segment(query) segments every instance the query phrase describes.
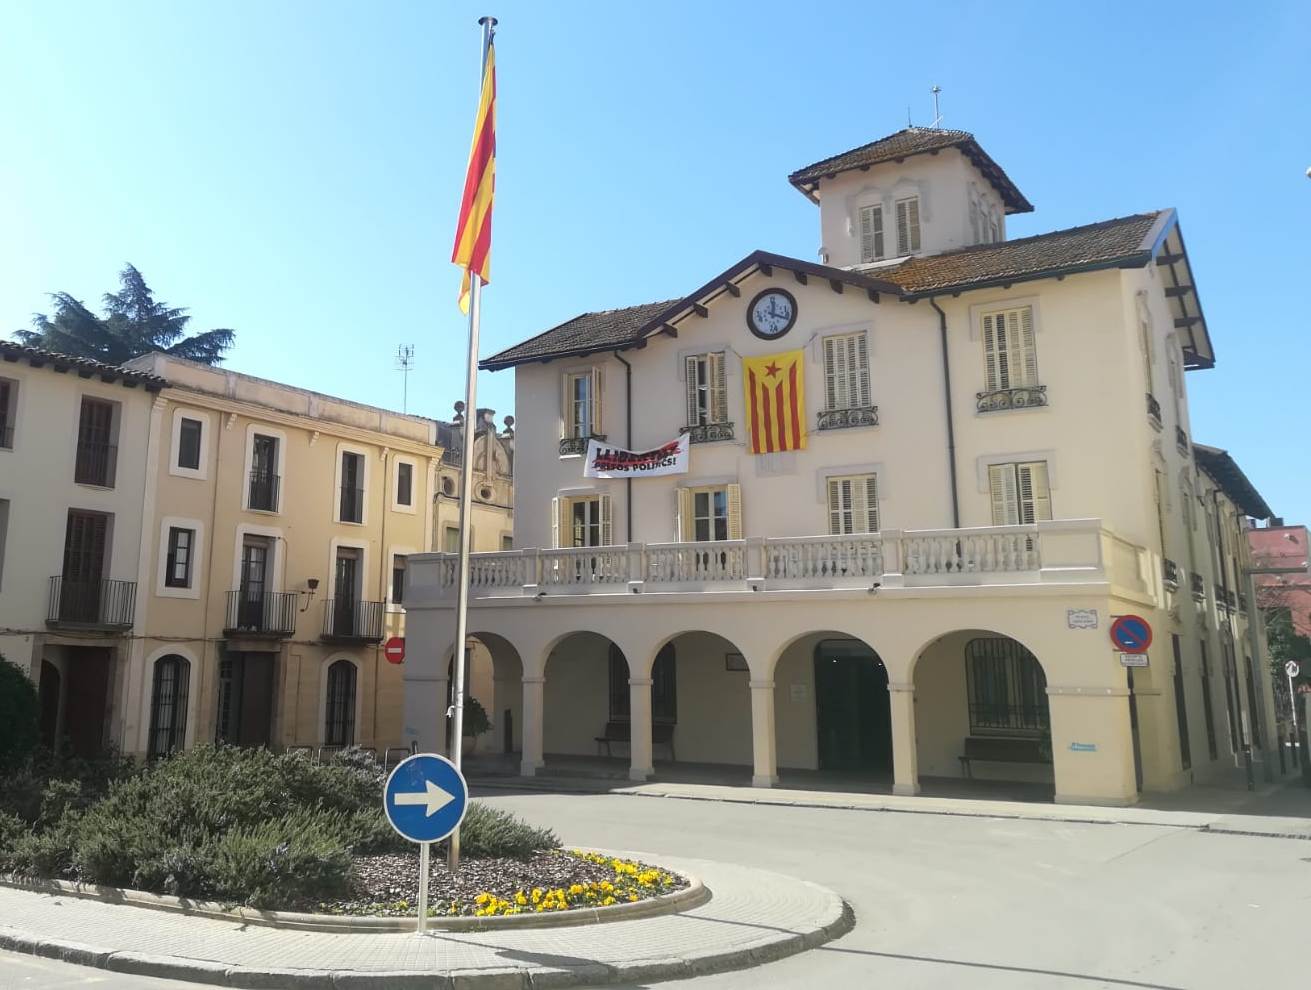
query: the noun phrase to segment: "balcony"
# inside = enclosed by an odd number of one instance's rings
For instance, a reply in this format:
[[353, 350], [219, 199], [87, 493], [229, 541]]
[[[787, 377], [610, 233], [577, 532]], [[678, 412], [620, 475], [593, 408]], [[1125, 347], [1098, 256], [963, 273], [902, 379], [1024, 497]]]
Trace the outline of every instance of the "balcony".
[[250, 472], [249, 487], [248, 508], [252, 510], [276, 512], [278, 508], [278, 503], [280, 476], [269, 471], [256, 469]]
[[117, 445], [105, 442], [86, 441], [79, 439], [76, 449], [75, 470], [74, 479], [77, 484], [106, 488], [113, 488], [115, 480]]
[[732, 441], [735, 436], [733, 423], [711, 423], [682, 428], [681, 432], [688, 435], [690, 443], [694, 444], [724, 441]]
[[15, 431], [13, 426], [0, 423], [0, 449], [13, 449], [14, 435]]
[[1186, 432], [1180, 427], [1176, 425], [1175, 437], [1176, 435], [1176, 446], [1180, 453], [1186, 456], [1190, 453], [1190, 445]]
[[559, 456], [585, 455], [587, 451], [589, 440], [596, 440], [603, 443], [606, 439], [606, 435], [591, 435], [587, 436], [565, 437], [559, 441]]
[[1147, 414], [1149, 423], [1155, 430], [1160, 431], [1163, 427], [1160, 404], [1152, 394], [1148, 393], [1146, 399]]
[[374, 602], [332, 597], [324, 601], [324, 621], [322, 635], [323, 641], [350, 642], [380, 642], [384, 636], [385, 602]]
[[[1095, 520], [1056, 520], [1028, 525], [939, 530], [896, 531], [840, 536], [819, 536], [514, 551], [472, 554], [470, 584], [473, 599], [673, 592], [737, 592], [751, 590], [858, 589], [945, 586], [1007, 585], [1050, 582], [1090, 583], [1111, 581], [1120, 587], [1146, 594], [1144, 550], [1117, 537]], [[423, 584], [434, 585], [437, 598], [454, 598], [458, 561], [456, 554], [411, 555], [409, 564], [426, 568]]]
[[364, 492], [362, 488], [343, 485], [340, 489], [339, 506], [339, 521], [353, 523], [363, 523]]
[[1239, 611], [1245, 614], [1248, 612], [1248, 597], [1245, 592], [1240, 591], [1237, 595], [1237, 606]]
[[981, 413], [1012, 409], [1046, 406], [1048, 403], [1045, 385], [992, 390], [976, 393], [976, 410]]
[[53, 627], [95, 630], [129, 630], [133, 624], [137, 583], [132, 581], [68, 579], [62, 576], [52, 576], [50, 580], [47, 625]]
[[1233, 592], [1218, 584], [1214, 586], [1216, 605], [1221, 609], [1227, 611], [1233, 611], [1235, 607], [1235, 600]]
[[878, 426], [877, 406], [867, 406], [830, 410], [819, 411], [817, 419], [817, 430], [828, 430], [872, 426]]
[[1203, 604], [1206, 600], [1206, 594], [1204, 580], [1201, 574], [1193, 572], [1190, 576], [1191, 592], [1195, 601]]
[[1162, 563], [1163, 573], [1163, 581], [1165, 586], [1168, 591], [1173, 592], [1177, 591], [1179, 586], [1179, 569], [1177, 564], [1173, 561], [1169, 559], [1163, 559]]
[[224, 633], [229, 636], [278, 638], [292, 636], [295, 631], [297, 608], [297, 597], [296, 593], [253, 592], [249, 589], [228, 591], [225, 614]]

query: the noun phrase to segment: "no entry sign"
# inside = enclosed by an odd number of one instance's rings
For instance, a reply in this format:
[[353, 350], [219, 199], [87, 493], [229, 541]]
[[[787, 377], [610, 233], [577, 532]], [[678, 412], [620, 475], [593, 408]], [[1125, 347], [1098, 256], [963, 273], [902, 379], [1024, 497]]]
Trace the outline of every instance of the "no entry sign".
[[1117, 617], [1113, 622], [1109, 631], [1112, 642], [1120, 652], [1135, 654], [1145, 653], [1151, 645], [1153, 637], [1150, 625], [1144, 618], [1131, 614]]
[[405, 658], [405, 639], [402, 637], [391, 637], [385, 643], [383, 649], [384, 654], [388, 662], [394, 664], [401, 664]]

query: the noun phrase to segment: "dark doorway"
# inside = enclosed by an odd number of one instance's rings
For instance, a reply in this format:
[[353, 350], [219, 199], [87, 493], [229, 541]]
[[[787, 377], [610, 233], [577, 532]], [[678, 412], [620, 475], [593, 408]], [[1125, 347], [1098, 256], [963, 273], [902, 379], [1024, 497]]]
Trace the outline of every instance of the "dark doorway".
[[890, 772], [892, 768], [892, 748], [890, 702], [886, 669], [876, 653], [865, 644], [855, 640], [824, 640], [816, 646], [814, 660], [819, 769], [826, 770], [869, 772]]
[[238, 628], [259, 630], [265, 628], [265, 594], [270, 553], [270, 541], [268, 537], [248, 535], [243, 538]]
[[274, 662], [277, 654], [250, 652], [225, 654], [220, 661], [216, 740], [221, 743], [243, 746], [268, 746], [271, 741], [271, 723], [273, 704]]
[[112, 651], [106, 648], [78, 648], [67, 650], [67, 681], [64, 704], [63, 735], [68, 741], [74, 754], [81, 757], [93, 757], [102, 752], [105, 740], [105, 726]]
[[60, 605], [58, 617], [61, 621], [93, 624], [100, 618], [101, 586], [105, 561], [109, 517], [102, 513], [77, 510], [68, 510], [60, 590]]
[[38, 696], [40, 712], [40, 733], [42, 744], [52, 750], [56, 747], [60, 704], [61, 683], [62, 679], [59, 670], [50, 662], [42, 660], [38, 688]]

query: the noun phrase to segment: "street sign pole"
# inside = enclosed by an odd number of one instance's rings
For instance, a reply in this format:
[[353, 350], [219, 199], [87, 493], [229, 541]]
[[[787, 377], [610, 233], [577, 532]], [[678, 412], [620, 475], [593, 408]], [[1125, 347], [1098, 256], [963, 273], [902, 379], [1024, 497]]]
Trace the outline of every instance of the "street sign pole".
[[420, 872], [418, 902], [417, 934], [421, 935], [425, 934], [428, 909], [429, 880], [430, 866], [430, 842], [421, 842], [420, 847]]
[[390, 825], [404, 838], [419, 845], [419, 889], [417, 909], [417, 934], [424, 935], [427, 925], [431, 858], [431, 843], [455, 836], [468, 806], [468, 786], [459, 769], [446, 757], [435, 754], [414, 754], [401, 761], [388, 776], [383, 792], [384, 812]]

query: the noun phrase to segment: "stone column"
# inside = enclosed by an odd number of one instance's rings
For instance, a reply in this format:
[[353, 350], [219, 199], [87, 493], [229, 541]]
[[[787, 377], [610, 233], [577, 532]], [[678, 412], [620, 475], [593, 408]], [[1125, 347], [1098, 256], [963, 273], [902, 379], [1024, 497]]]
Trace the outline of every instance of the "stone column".
[[646, 780], [653, 774], [652, 739], [651, 678], [630, 678], [630, 780]]
[[914, 683], [889, 682], [889, 688], [893, 756], [894, 794], [911, 796], [920, 793], [918, 781]]
[[768, 787], [778, 784], [776, 747], [774, 681], [752, 679], [749, 683], [751, 695], [753, 749], [753, 786]]
[[1127, 687], [1069, 687], [1049, 685], [1047, 689], [1051, 722], [1056, 804], [1087, 804], [1121, 806], [1133, 804], [1138, 798], [1135, 774]]
[[417, 752], [445, 754], [448, 679], [444, 676], [437, 677], [413, 671], [404, 671], [403, 680], [405, 693], [404, 706], [404, 728], [403, 743], [408, 746], [412, 745]]
[[544, 677], [525, 675], [522, 679], [522, 710], [523, 714], [521, 776], [533, 777], [537, 770], [544, 767], [543, 751], [544, 699]]

